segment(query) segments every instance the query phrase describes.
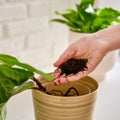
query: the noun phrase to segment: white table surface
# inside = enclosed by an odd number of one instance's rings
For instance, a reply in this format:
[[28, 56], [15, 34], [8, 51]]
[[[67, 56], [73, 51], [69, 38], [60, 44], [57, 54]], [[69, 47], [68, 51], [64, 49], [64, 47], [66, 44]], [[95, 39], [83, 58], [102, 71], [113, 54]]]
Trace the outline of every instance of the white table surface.
[[[102, 82], [101, 81], [100, 86], [98, 90], [98, 95], [95, 108], [94, 115], [94, 120], [120, 120], [120, 85], [120, 62], [118, 63], [116, 63], [116, 64], [112, 70], [108, 72], [106, 79]], [[22, 93], [13, 97], [8, 103], [8, 109], [7, 120], [35, 120], [34, 115], [33, 103], [32, 102], [31, 91], [26, 91]]]

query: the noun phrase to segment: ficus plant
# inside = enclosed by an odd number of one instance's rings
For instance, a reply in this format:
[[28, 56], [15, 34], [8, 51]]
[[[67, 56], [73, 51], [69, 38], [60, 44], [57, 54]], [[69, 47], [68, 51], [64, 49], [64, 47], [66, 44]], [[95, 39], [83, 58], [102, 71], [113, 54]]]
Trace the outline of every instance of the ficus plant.
[[6, 106], [9, 99], [13, 96], [25, 90], [31, 89], [35, 87], [36, 83], [35, 77], [35, 74], [37, 74], [41, 76], [46, 79], [46, 80], [51, 81], [53, 80], [53, 76], [51, 74], [47, 73], [45, 73], [33, 67], [32, 66], [25, 63], [19, 61], [19, 60], [12, 56], [4, 54], [0, 54], [0, 120], [6, 120], [7, 111]]
[[55, 14], [60, 16], [60, 18], [55, 18], [50, 21], [61, 23], [67, 25], [71, 31], [85, 33], [91, 33], [96, 32], [100, 30], [108, 27], [114, 25], [114, 23], [119, 23], [120, 21], [120, 11], [116, 10], [112, 8], [106, 8], [108, 7], [102, 8], [94, 8], [94, 4], [95, 0], [80, 0], [82, 1], [78, 4], [76, 4], [76, 9], [68, 8], [64, 13], [58, 12], [60, 11], [55, 11]]

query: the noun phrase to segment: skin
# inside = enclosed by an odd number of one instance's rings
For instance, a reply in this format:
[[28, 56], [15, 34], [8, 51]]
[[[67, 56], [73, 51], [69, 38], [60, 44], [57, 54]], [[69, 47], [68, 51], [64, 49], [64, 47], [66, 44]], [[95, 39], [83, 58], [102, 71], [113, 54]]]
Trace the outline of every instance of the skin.
[[[54, 64], [55, 67], [57, 67], [57, 69], [53, 72], [54, 79], [54, 83], [57, 85], [73, 81], [75, 81], [79, 80], [79, 79], [84, 77], [94, 70], [102, 60], [106, 54], [110, 52], [111, 51], [115, 50], [120, 49], [120, 24], [114, 26], [112, 26], [97, 32], [96, 33], [88, 34], [82, 37], [71, 44], [68, 47], [62, 54]], [[67, 76], [64, 73], [61, 77], [60, 74], [61, 70], [59, 69], [58, 68], [59, 66], [70, 58], [74, 58], [78, 59], [83, 58], [87, 58], [88, 60], [87, 67], [89, 68], [87, 69], [83, 72], [79, 72], [76, 74], [71, 74]]]

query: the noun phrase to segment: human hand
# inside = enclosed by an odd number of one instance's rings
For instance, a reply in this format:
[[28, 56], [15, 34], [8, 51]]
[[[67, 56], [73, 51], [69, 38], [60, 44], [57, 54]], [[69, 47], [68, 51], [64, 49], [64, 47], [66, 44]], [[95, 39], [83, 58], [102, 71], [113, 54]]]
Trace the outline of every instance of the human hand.
[[[94, 70], [101, 61], [107, 52], [107, 48], [106, 43], [103, 39], [95, 34], [89, 34], [87, 35], [86, 35], [82, 37], [70, 45], [59, 58], [54, 64], [55, 68], [56, 66], [57, 68], [53, 73], [54, 79], [55, 77], [54, 83], [57, 85], [64, 83], [66, 83], [72, 81], [76, 81], [80, 79], [81, 78], [82, 78], [87, 75]], [[87, 69], [84, 70], [86, 71], [81, 71], [76, 74], [64, 75], [66, 74], [61, 75], [61, 70], [59, 68], [60, 65], [65, 62], [69, 59], [71, 58], [80, 59], [88, 59], [87, 65]]]

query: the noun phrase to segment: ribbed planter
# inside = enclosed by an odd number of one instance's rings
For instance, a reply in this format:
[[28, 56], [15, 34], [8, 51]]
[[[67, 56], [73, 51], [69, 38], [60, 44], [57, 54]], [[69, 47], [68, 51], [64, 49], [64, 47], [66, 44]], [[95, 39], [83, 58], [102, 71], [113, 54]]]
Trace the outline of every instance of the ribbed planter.
[[[87, 76], [87, 77], [84, 78], [79, 80], [79, 81], [69, 83], [56, 86], [52, 83], [48, 82], [45, 82], [44, 84], [49, 92], [53, 92], [58, 91], [54, 94], [61, 94], [62, 91], [62, 93], [65, 94], [68, 89], [72, 87], [74, 87], [78, 92], [79, 96], [61, 96], [49, 95], [41, 91], [36, 90], [32, 90], [33, 100], [35, 115], [35, 119], [38, 120], [92, 120], [92, 119], [96, 98], [98, 86], [98, 83], [92, 78]], [[72, 95], [77, 93], [73, 90], [72, 89], [69, 95], [71, 94]], [[44, 81], [43, 78], [42, 81]]]
[[[89, 74], [90, 76], [94, 78], [99, 82], [103, 81], [106, 77], [108, 71], [110, 71], [112, 69], [116, 62], [117, 61], [118, 51], [117, 52], [115, 51], [108, 53], [97, 67], [93, 72]], [[74, 41], [82, 36], [86, 35], [84, 34], [86, 33], [78, 33], [70, 31], [69, 32], [69, 43], [70, 43]]]

